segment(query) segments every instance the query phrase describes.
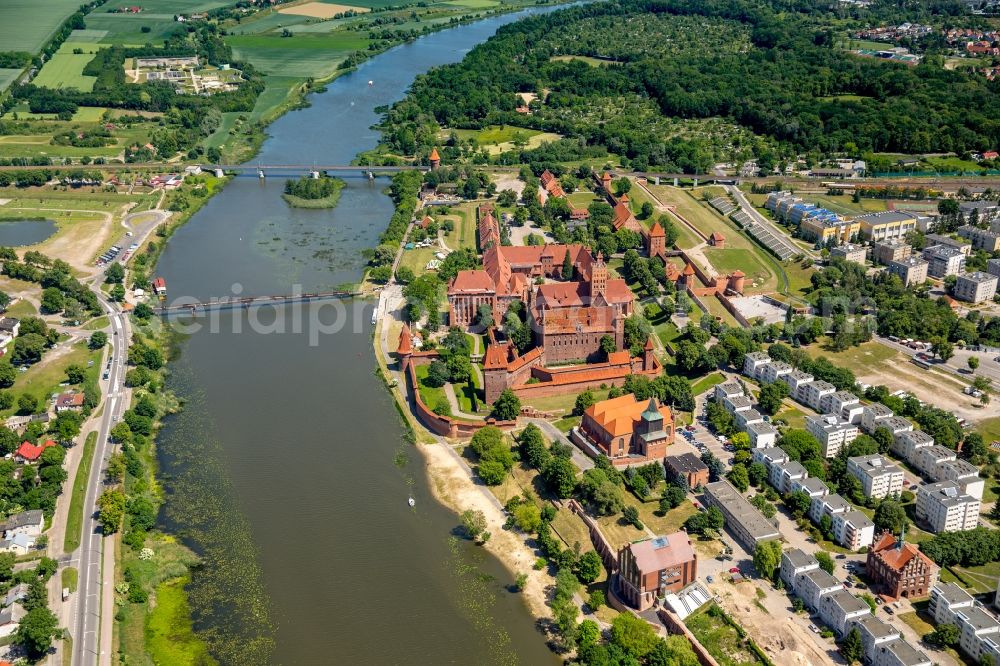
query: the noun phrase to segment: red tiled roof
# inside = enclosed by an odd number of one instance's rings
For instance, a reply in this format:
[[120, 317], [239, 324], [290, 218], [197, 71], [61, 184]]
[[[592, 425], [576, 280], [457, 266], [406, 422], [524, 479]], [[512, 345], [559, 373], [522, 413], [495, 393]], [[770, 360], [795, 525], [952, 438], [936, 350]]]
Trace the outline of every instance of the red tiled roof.
[[621, 279], [608, 279], [606, 287], [604, 297], [608, 303], [625, 303], [633, 300], [633, 295], [625, 280]]
[[983, 159], [997, 159], [1000, 155], [997, 151], [987, 151], [983, 153]]
[[654, 222], [654, 223], [650, 230], [649, 234], [651, 238], [665, 237], [665, 232], [662, 226], [658, 222]]
[[691, 263], [686, 263], [683, 271], [683, 275], [691, 277], [695, 272]]
[[64, 407], [70, 407], [83, 406], [84, 402], [84, 397], [82, 393], [65, 393], [58, 396], [56, 402], [57, 406]]
[[452, 281], [449, 287], [449, 294], [468, 292], [495, 292], [495, 284], [489, 273], [483, 270], [464, 270], [458, 272], [456, 276]]
[[899, 573], [913, 558], [921, 558], [927, 561], [930, 565], [934, 566], [928, 557], [920, 551], [916, 545], [908, 542], [903, 544], [901, 549], [896, 547], [897, 541], [896, 537], [888, 532], [884, 532], [871, 551], [888, 566]]
[[28, 441], [24, 441], [17, 450], [16, 455], [21, 458], [27, 461], [33, 461], [39, 459], [44, 450], [52, 446], [56, 446], [55, 442], [48, 440], [39, 446], [35, 445]]
[[440, 161], [440, 157], [437, 150], [436, 151], [436, 147], [434, 147], [429, 157], [429, 160], [434, 161]]
[[714, 242], [725, 241], [725, 237], [720, 233], [716, 231], [715, 230], [710, 237], [710, 239], [714, 241]]
[[402, 354], [408, 354], [412, 352], [411, 332], [408, 325], [404, 324], [400, 333], [398, 344], [397, 353]]
[[541, 355], [543, 350], [539, 347], [536, 347], [519, 357], [510, 362], [507, 370], [513, 372], [538, 359]]
[[[591, 417], [597, 426], [603, 429], [613, 437], [627, 435], [633, 432], [635, 424], [646, 407], [648, 402], [637, 400], [633, 394], [627, 394], [617, 398], [601, 401], [586, 409], [585, 414]], [[672, 423], [672, 414], [669, 407], [660, 405], [658, 410], [664, 419], [664, 423]]]
[[489, 344], [484, 355], [484, 369], [490, 369], [503, 368], [507, 367], [509, 352], [509, 343], [503, 343]]

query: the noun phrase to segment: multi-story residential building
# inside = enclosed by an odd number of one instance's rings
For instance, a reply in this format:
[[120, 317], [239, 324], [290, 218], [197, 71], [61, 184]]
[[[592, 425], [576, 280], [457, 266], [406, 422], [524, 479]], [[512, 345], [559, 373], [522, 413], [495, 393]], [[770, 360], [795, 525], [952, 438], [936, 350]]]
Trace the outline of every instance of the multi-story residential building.
[[769, 473], [769, 482], [779, 493], [784, 494], [790, 492], [794, 481], [801, 480], [808, 477], [808, 473], [799, 461], [791, 460], [783, 463], [775, 463], [770, 466]]
[[893, 454], [908, 461], [912, 461], [920, 448], [934, 445], [934, 438], [922, 430], [909, 430], [901, 432], [894, 437], [894, 441], [891, 445], [890, 450]]
[[830, 257], [839, 257], [845, 261], [857, 263], [861, 264], [865, 264], [868, 251], [865, 246], [849, 243], [833, 248], [830, 252]]
[[987, 272], [978, 271], [958, 276], [953, 292], [956, 299], [975, 304], [992, 300], [997, 291], [998, 277]]
[[939, 220], [939, 214], [926, 212], [913, 212], [917, 217], [916, 223], [918, 231], [925, 234], [932, 232], [937, 228]]
[[911, 256], [903, 260], [889, 262], [887, 266], [887, 271], [891, 274], [898, 276], [906, 287], [922, 284], [926, 281], [928, 277], [929, 263], [922, 258]]
[[870, 581], [872, 590], [893, 599], [904, 597], [912, 599], [926, 596], [937, 579], [938, 568], [926, 555], [922, 553], [917, 545], [900, 541], [889, 532], [883, 532], [869, 550], [866, 563], [866, 574]]
[[903, 261], [912, 255], [912, 247], [902, 239], [898, 238], [875, 242], [873, 249], [873, 258], [876, 263], [886, 265], [892, 262], [898, 262]]
[[761, 422], [759, 423], [751, 423], [747, 424], [746, 431], [750, 437], [751, 447], [756, 449], [761, 448], [773, 447], [776, 443], [778, 432], [776, 428], [769, 422]]
[[996, 259], [990, 259], [987, 263], [987, 272], [992, 275], [1000, 277], [1000, 258]]
[[739, 382], [734, 381], [716, 385], [714, 397], [717, 401], [721, 401], [725, 399], [745, 394], [743, 387]]
[[859, 397], [848, 391], [837, 391], [834, 393], [826, 395], [821, 399], [819, 412], [824, 414], [839, 415], [842, 413], [844, 407], [852, 405], [860, 404]]
[[845, 405], [841, 410], [840, 415], [841, 419], [854, 425], [860, 426], [865, 406], [861, 402], [853, 404]]
[[744, 355], [743, 375], [756, 379], [760, 379], [760, 373], [764, 367], [768, 365], [772, 362], [769, 356], [766, 352], [751, 352]]
[[894, 438], [904, 432], [909, 432], [913, 430], [913, 426], [912, 422], [905, 418], [897, 416], [894, 416], [880, 420], [877, 424], [877, 429], [881, 428], [885, 428], [892, 434]]
[[792, 482], [791, 487], [791, 492], [804, 492], [812, 499], [825, 496], [829, 493], [829, 488], [823, 480], [812, 477], [806, 477], [808, 478], [798, 479]]
[[978, 525], [980, 506], [980, 500], [963, 493], [959, 484], [954, 481], [943, 481], [935, 483], [921, 485], [917, 490], [916, 505], [916, 517], [933, 533], [970, 530]]
[[965, 223], [973, 223], [988, 224], [1000, 218], [1000, 204], [994, 201], [984, 200], [977, 200], [975, 201], [962, 201], [959, 205], [959, 214]]
[[960, 630], [959, 647], [978, 664], [984, 653], [985, 642], [991, 648], [993, 647], [989, 643], [995, 644], [1000, 637], [1000, 624], [994, 616], [978, 606], [960, 609], [955, 612], [956, 624]]
[[664, 457], [664, 462], [663, 460], [667, 478], [673, 480], [683, 479], [689, 488], [693, 489], [709, 483], [709, 470], [706, 464], [695, 454], [688, 452], [678, 455]]
[[795, 398], [815, 410], [819, 410], [821, 401], [824, 396], [836, 392], [836, 387], [828, 382], [820, 380], [811, 382], [802, 386]]
[[939, 582], [931, 588], [928, 611], [934, 620], [935, 624], [955, 624], [955, 613], [960, 610], [971, 608], [975, 605], [975, 599], [962, 588], [954, 583]]
[[884, 622], [872, 614], [855, 619], [851, 626], [856, 627], [861, 635], [864, 654], [871, 655], [878, 646], [900, 638], [900, 633], [891, 625]]
[[966, 256], [958, 249], [942, 245], [934, 245], [925, 248], [922, 253], [922, 258], [929, 263], [928, 270], [928, 275], [932, 277], [941, 278], [961, 273], [964, 268]]
[[1000, 233], [968, 225], [958, 228], [958, 235], [970, 241], [974, 249], [981, 250], [991, 253], [995, 252], [1000, 249]]
[[782, 378], [788, 385], [790, 390], [790, 394], [793, 398], [799, 394], [804, 388], [808, 384], [814, 381], [814, 376], [799, 370], [796, 370]]
[[783, 379], [794, 370], [789, 364], [779, 361], [775, 361], [761, 368], [759, 375], [760, 382], [769, 383]]
[[767, 448], [757, 448], [752, 451], [752, 462], [759, 462], [765, 465], [768, 470], [775, 464], [781, 464], [790, 461], [789, 455], [782, 449], [778, 447], [769, 447]]
[[927, 475], [934, 481], [955, 481], [963, 493], [981, 501], [983, 496], [985, 481], [979, 474], [979, 470], [975, 465], [965, 460], [958, 459], [942, 461]]
[[880, 403], [872, 403], [864, 406], [861, 423], [863, 429], [870, 434], [876, 430], [880, 421], [884, 419], [892, 417], [894, 415], [891, 409]]
[[928, 234], [925, 238], [925, 247], [940, 245], [958, 250], [967, 257], [971, 255], [972, 248], [971, 243], [965, 240], [942, 234]]
[[838, 544], [853, 551], [857, 551], [865, 547], [869, 547], [874, 540], [874, 523], [864, 514], [859, 511], [853, 510], [837, 514], [832, 517], [834, 534]]
[[903, 471], [899, 466], [878, 454], [865, 455], [848, 458], [847, 471], [858, 479], [862, 486], [865, 497], [872, 498], [882, 498], [899, 493], [903, 490]]
[[795, 591], [795, 585], [797, 577], [810, 571], [819, 570], [819, 564], [815, 557], [797, 548], [793, 548], [782, 553], [782, 557], [780, 569], [780, 576], [789, 590]]
[[871, 666], [932, 666], [933, 662], [920, 650], [912, 646], [906, 641], [900, 638], [875, 646], [873, 653], [869, 657]]
[[734, 415], [736, 426], [741, 430], [745, 430], [751, 424], [760, 423], [764, 423], [763, 415], [761, 415], [756, 409], [747, 409], [749, 410], [737, 411]]
[[923, 447], [917, 450], [914, 458], [909, 460], [910, 464], [917, 468], [918, 471], [928, 477], [933, 477], [939, 465], [947, 461], [955, 461], [958, 457], [954, 450], [938, 445], [932, 445]]
[[848, 632], [853, 621], [871, 613], [871, 609], [866, 602], [856, 597], [845, 589], [840, 589], [820, 597], [818, 610], [826, 625], [833, 630], [837, 635], [842, 636]]
[[740, 411], [750, 410], [753, 405], [753, 401], [746, 395], [741, 394], [722, 399], [722, 404], [729, 412], [734, 414]]
[[810, 519], [818, 525], [824, 516], [828, 516], [833, 520], [835, 516], [853, 510], [853, 505], [838, 494], [832, 493], [822, 497], [817, 497], [812, 500], [810, 511]]
[[772, 524], [754, 507], [727, 481], [722, 480], [717, 482], [708, 484], [705, 488], [704, 498], [709, 507], [714, 506], [720, 510], [725, 520], [725, 526], [733, 535], [749, 552], [754, 552], [758, 543], [781, 538], [780, 531]]
[[805, 421], [807, 430], [820, 442], [824, 457], [831, 458], [836, 456], [842, 448], [858, 437], [859, 431], [858, 427], [831, 414], [820, 417], [806, 417]]
[[886, 211], [863, 215], [855, 218], [855, 222], [859, 222], [861, 235], [866, 241], [881, 241], [887, 239], [905, 237], [907, 233], [916, 230], [916, 218], [913, 214], [902, 211]]
[[676, 593], [695, 580], [697, 576], [697, 556], [686, 532], [678, 532], [629, 544], [620, 549], [618, 555], [619, 571], [617, 592], [632, 607], [642, 611], [651, 607], [657, 599], [670, 592]]
[[843, 583], [822, 569], [816, 569], [807, 571], [796, 576], [795, 594], [800, 597], [808, 608], [819, 611], [820, 598], [843, 589]]

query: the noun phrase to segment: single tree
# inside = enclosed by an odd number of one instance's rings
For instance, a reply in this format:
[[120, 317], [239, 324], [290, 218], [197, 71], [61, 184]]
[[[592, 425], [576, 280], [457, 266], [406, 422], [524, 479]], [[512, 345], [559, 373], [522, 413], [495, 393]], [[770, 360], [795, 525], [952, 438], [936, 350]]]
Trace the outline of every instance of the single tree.
[[766, 541], [757, 544], [753, 556], [753, 563], [758, 573], [763, 577], [771, 580], [781, 563], [781, 554], [782, 550], [780, 542], [776, 541]]
[[819, 550], [815, 554], [816, 559], [821, 569], [832, 575], [836, 565], [830, 554], [823, 550]]
[[497, 400], [493, 405], [493, 417], [499, 420], [504, 421], [514, 420], [520, 415], [521, 405], [520, 400], [516, 394], [510, 389], [505, 389], [500, 395]]
[[856, 626], [851, 630], [840, 644], [840, 653], [848, 664], [852, 664], [861, 660], [864, 653], [864, 649], [860, 633]]
[[970, 371], [975, 372], [978, 368], [980, 364], [979, 358], [975, 356], [970, 356], [967, 360], [968, 368], [969, 366]]
[[463, 512], [460, 517], [463, 528], [468, 538], [475, 540], [485, 531], [487, 526], [485, 514], [482, 511], [469, 509]]

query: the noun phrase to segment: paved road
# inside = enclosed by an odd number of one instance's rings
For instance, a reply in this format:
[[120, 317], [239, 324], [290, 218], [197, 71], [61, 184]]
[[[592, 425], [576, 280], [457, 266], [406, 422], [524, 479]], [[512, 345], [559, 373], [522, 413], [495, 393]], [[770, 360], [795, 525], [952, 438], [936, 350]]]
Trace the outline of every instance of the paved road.
[[[78, 554], [79, 583], [74, 621], [73, 664], [96, 664], [101, 660], [101, 651], [109, 653], [111, 645], [100, 646], [102, 591], [112, 594], [113, 572], [102, 571], [105, 540], [97, 519], [97, 499], [102, 491], [107, 461], [114, 447], [108, 443], [109, 432], [128, 406], [128, 397], [123, 387], [129, 335], [127, 317], [102, 299], [102, 304], [109, 313], [112, 331], [112, 349], [109, 378], [104, 387], [106, 398], [104, 412], [99, 425], [95, 454], [95, 464], [91, 467], [84, 507], [83, 532], [82, 544]], [[105, 581], [106, 572], [109, 580]]]

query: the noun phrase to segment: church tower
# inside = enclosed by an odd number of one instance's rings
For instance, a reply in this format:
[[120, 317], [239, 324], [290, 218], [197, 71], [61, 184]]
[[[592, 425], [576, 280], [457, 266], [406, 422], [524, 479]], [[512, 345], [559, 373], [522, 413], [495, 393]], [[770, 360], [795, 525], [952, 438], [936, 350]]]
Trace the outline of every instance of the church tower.
[[599, 253], [597, 258], [591, 269], [591, 276], [590, 295], [592, 300], [605, 296], [608, 282], [608, 270], [604, 260], [603, 253]]

